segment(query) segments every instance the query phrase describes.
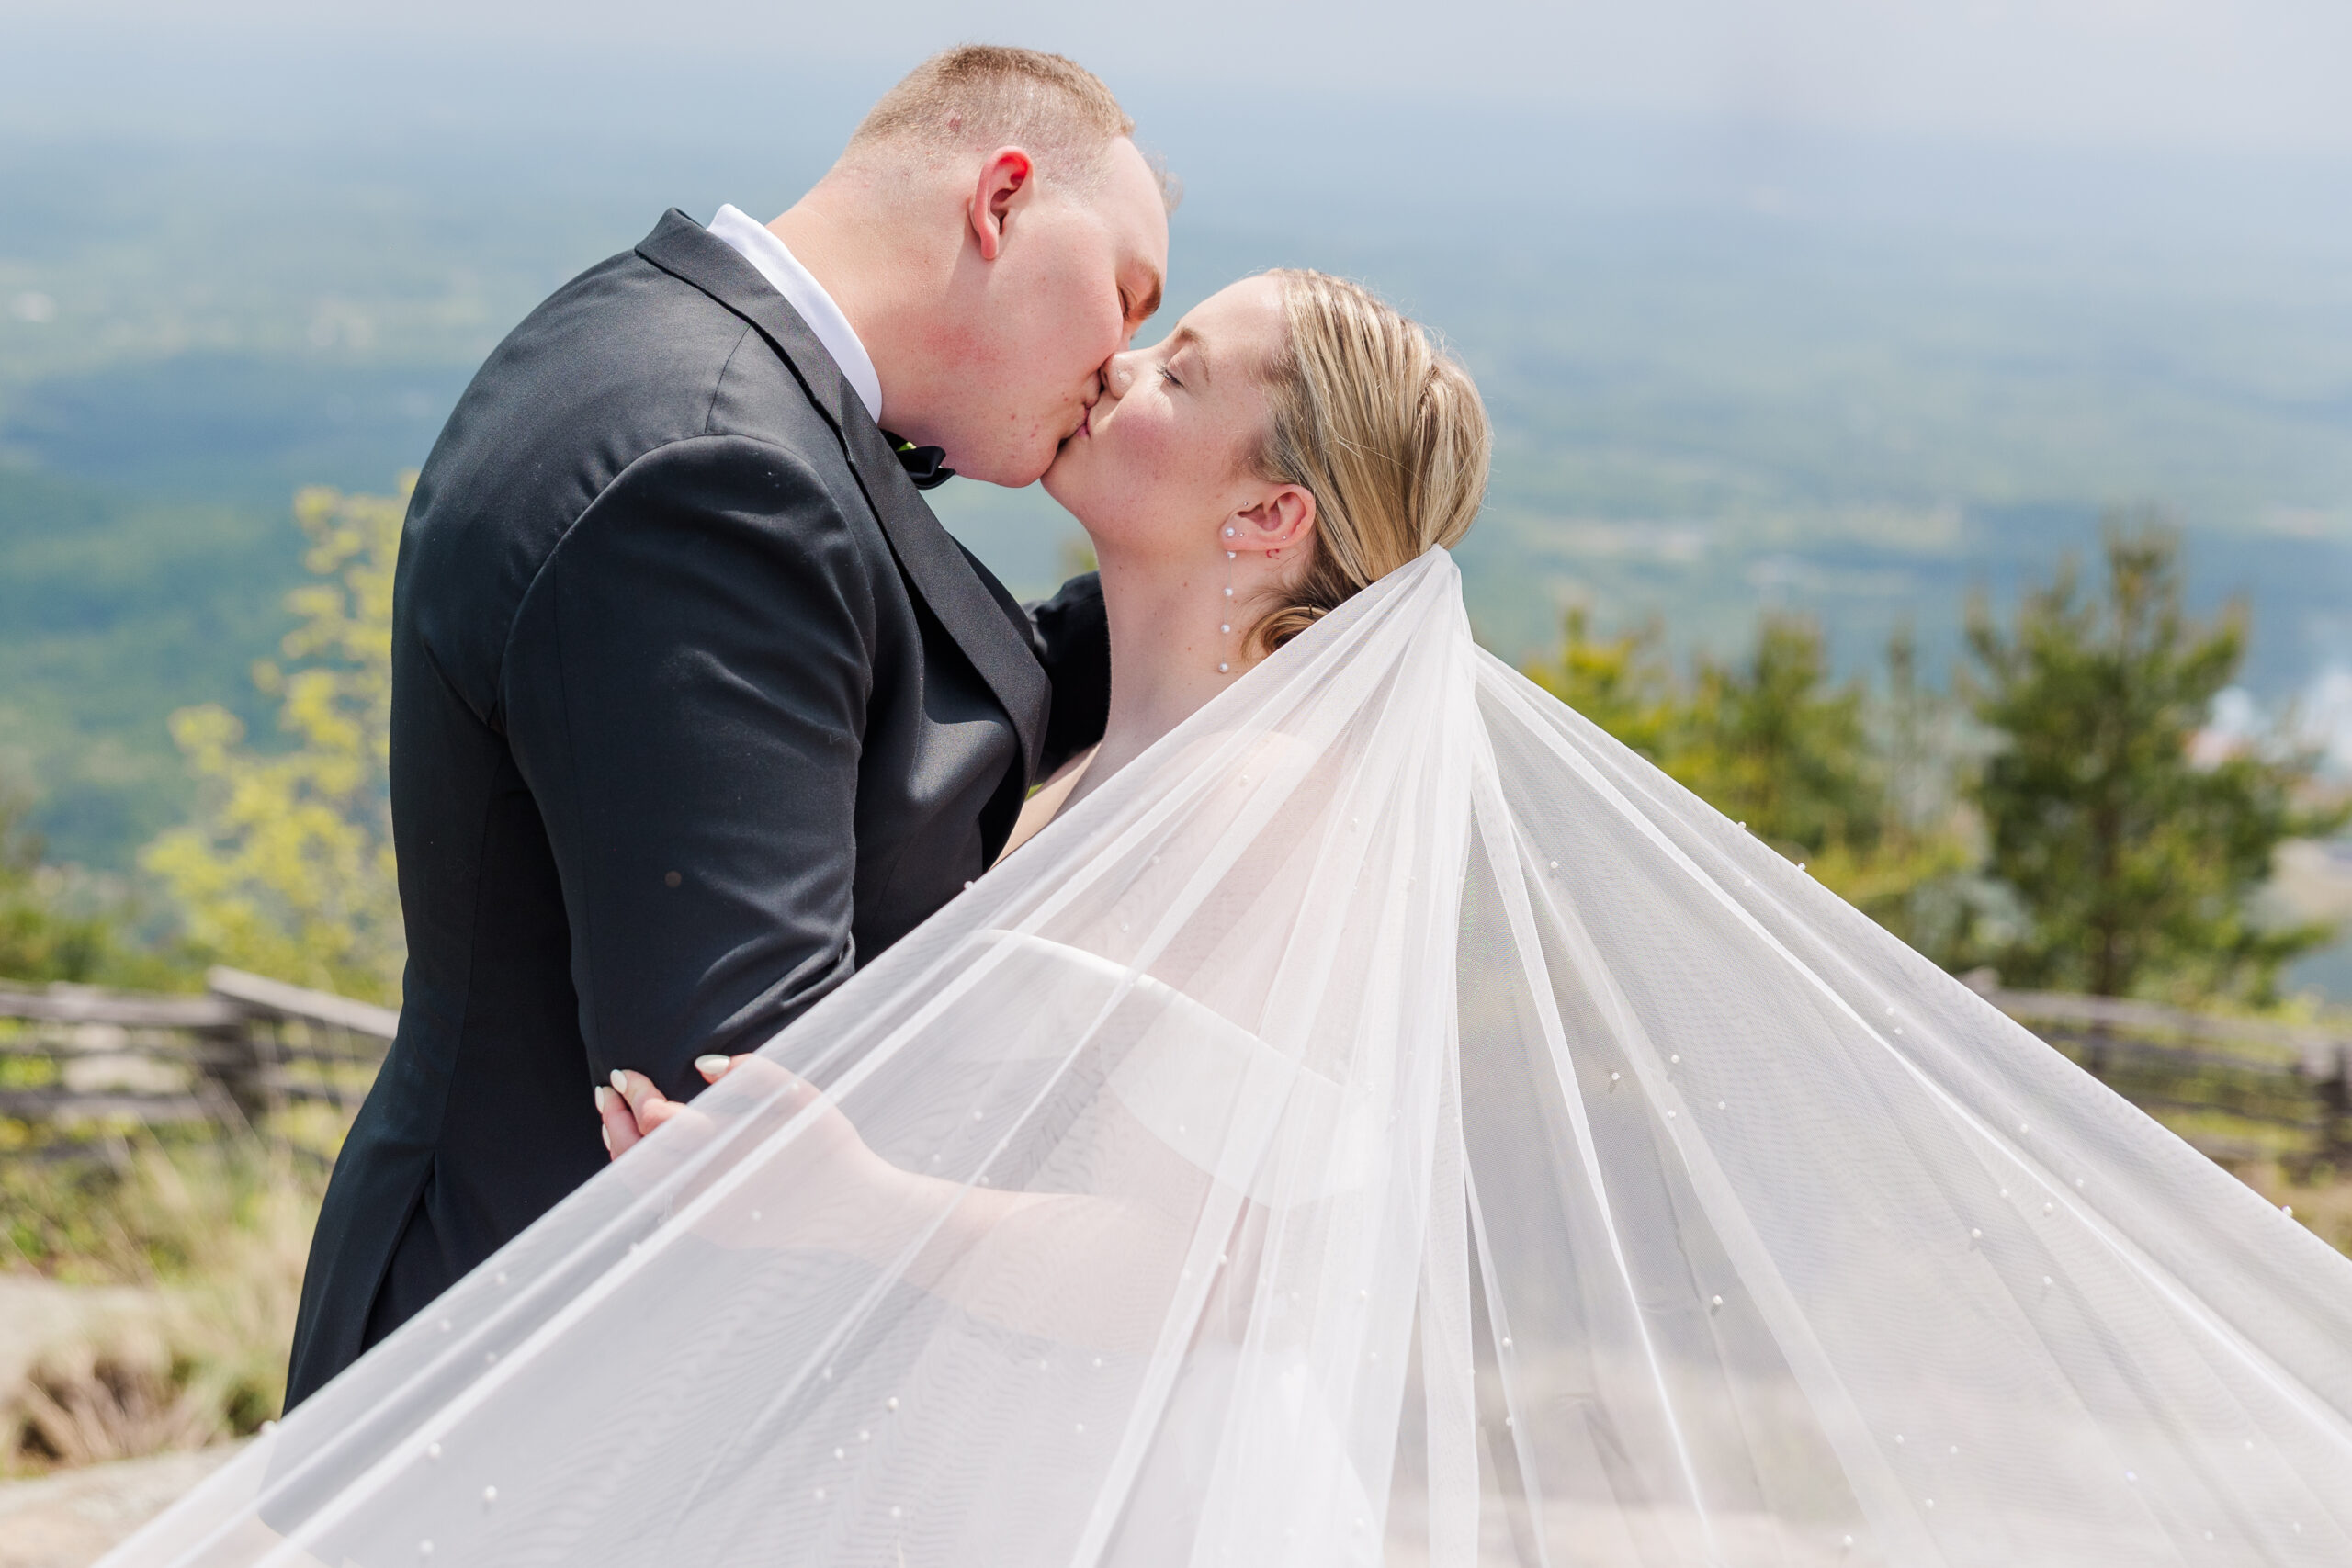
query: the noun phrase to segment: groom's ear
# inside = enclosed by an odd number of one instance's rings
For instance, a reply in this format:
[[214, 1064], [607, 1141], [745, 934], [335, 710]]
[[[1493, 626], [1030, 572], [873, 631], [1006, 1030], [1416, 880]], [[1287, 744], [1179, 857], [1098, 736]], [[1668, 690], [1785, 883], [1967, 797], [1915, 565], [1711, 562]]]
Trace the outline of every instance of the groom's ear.
[[1263, 552], [1306, 546], [1311, 536], [1317, 518], [1317, 502], [1312, 492], [1297, 485], [1283, 485], [1256, 504], [1235, 513], [1230, 525], [1237, 531], [1227, 538], [1230, 547]]
[[981, 164], [973, 197], [967, 206], [967, 220], [984, 260], [994, 261], [1000, 253], [1012, 211], [1024, 200], [1034, 181], [1034, 164], [1028, 152], [1017, 147], [1003, 147], [993, 153]]

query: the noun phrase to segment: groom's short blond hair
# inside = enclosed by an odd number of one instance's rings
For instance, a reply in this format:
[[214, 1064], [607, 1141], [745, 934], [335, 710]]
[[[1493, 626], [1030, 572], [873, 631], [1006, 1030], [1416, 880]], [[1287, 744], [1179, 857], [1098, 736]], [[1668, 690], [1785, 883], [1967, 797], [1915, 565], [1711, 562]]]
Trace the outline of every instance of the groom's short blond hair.
[[1022, 48], [967, 44], [925, 60], [878, 101], [850, 139], [844, 160], [854, 161], [891, 146], [921, 147], [944, 152], [1019, 146], [1032, 154], [1047, 182], [1090, 183], [1114, 141], [1131, 135], [1136, 126], [1107, 86], [1093, 73], [1063, 56]]

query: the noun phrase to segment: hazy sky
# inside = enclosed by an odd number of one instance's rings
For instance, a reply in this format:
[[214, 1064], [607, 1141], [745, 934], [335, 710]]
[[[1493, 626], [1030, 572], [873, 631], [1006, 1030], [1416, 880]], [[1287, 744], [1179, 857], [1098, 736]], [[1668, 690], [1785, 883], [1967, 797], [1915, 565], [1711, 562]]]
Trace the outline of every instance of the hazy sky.
[[1464, 101], [1917, 132], [2032, 143], [2352, 154], [2352, 0], [1178, 0], [1152, 6], [1069, 0], [0, 0], [10, 48], [70, 55], [97, 90], [107, 51], [227, 46], [258, 37], [331, 49], [388, 39], [458, 61], [529, 60], [548, 50], [707, 58], [713, 81], [755, 84], [763, 60], [787, 56], [796, 69], [835, 63], [882, 77], [936, 46], [964, 39], [1024, 42], [1070, 52], [1114, 80], [1197, 85], [1238, 112], [1295, 94]]

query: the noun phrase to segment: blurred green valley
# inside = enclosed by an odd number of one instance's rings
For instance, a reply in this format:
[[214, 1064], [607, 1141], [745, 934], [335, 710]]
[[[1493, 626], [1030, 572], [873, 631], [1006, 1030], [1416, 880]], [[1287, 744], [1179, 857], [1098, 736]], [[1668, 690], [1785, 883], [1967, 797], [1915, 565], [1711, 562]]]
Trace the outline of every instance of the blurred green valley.
[[[2093, 554], [2104, 508], [2154, 504], [2183, 524], [2193, 608], [2244, 595], [2255, 612], [2243, 706], [2276, 716], [2293, 705], [2352, 767], [2352, 195], [2342, 169], [2167, 163], [1594, 122], [1393, 126], [1363, 108], [1247, 121], [1145, 85], [1129, 100], [1185, 184], [1166, 321], [1230, 276], [1268, 265], [1311, 265], [1360, 276], [1442, 331], [1477, 375], [1501, 436], [1489, 513], [1461, 552], [1481, 635], [1514, 659], [1554, 648], [1569, 604], [1618, 629], [1659, 620], [1678, 649], [1734, 649], [1766, 610], [1817, 616], [1839, 670], [1869, 675], [1897, 626], [1915, 627], [1928, 671], [1941, 678], [1974, 586], [2005, 600], [2068, 551]], [[724, 200], [767, 217], [814, 177], [876, 84], [842, 80], [779, 95], [749, 124], [719, 104], [593, 126], [552, 97], [455, 91], [405, 104], [393, 68], [350, 104], [320, 81], [288, 82], [266, 125], [229, 96], [186, 119], [158, 109], [107, 124], [20, 106], [0, 120], [0, 783], [28, 792], [52, 858], [126, 871], [139, 845], [187, 813], [189, 784], [164, 727], [174, 708], [217, 700], [268, 731], [246, 671], [277, 650], [303, 547], [288, 507], [300, 484], [382, 492], [420, 462], [475, 363], [533, 303], [573, 272], [632, 243], [673, 203], [705, 220]], [[1076, 530], [1043, 496], [952, 484], [936, 498], [948, 522], [1017, 589], [1049, 584]]]

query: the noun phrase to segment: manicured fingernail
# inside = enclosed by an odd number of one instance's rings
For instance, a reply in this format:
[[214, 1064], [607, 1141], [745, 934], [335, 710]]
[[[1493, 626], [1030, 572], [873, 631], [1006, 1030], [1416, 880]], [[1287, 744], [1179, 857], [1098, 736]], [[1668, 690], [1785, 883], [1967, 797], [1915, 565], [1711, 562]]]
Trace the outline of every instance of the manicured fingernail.
[[725, 1055], [711, 1054], [697, 1057], [694, 1064], [696, 1069], [707, 1077], [717, 1077], [728, 1068], [729, 1059]]
[[611, 1128], [607, 1126], [599, 1126], [605, 1146], [609, 1156], [613, 1151], [613, 1141]]
[[605, 1113], [611, 1090], [602, 1086], [596, 1086], [593, 1091], [596, 1109], [600, 1116]]
[[626, 1095], [627, 1089], [626, 1073], [620, 1069], [614, 1069], [610, 1076], [610, 1082], [614, 1090]]

